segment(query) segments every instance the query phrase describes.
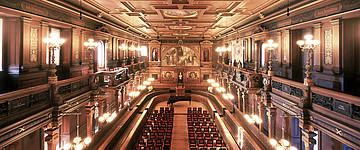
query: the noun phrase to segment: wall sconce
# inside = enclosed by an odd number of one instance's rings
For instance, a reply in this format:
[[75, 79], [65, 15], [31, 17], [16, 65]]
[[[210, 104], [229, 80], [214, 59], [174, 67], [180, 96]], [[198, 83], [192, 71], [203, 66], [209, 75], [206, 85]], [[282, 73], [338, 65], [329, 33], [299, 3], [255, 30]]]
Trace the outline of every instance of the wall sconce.
[[313, 85], [313, 82], [311, 76], [311, 69], [312, 67], [310, 63], [313, 52], [316, 46], [317, 47], [320, 43], [320, 41], [318, 40], [312, 40], [313, 36], [311, 35], [305, 35], [304, 37], [305, 41], [303, 40], [301, 40], [297, 41], [297, 45], [300, 47], [303, 52], [307, 52], [307, 59], [305, 69], [306, 67], [306, 73], [305, 71], [306, 76], [304, 80], [304, 84], [305, 86], [309, 86]]
[[268, 61], [269, 65], [268, 76], [273, 76], [274, 74], [273, 70], [272, 69], [272, 51], [275, 50], [276, 47], [278, 47], [278, 43], [274, 43], [274, 41], [272, 40], [268, 40], [268, 42], [264, 44], [264, 46], [269, 52], [269, 63]]
[[140, 90], [140, 91], [145, 89], [147, 87], [144, 85], [140, 85], [136, 88], [139, 90]]
[[98, 44], [99, 43], [95, 43], [94, 40], [95, 39], [89, 39], [87, 43], [86, 41], [84, 44], [85, 48], [86, 46], [89, 52], [89, 68], [90, 72], [93, 72], [93, 63], [94, 51], [96, 47]]
[[133, 91], [129, 93], [129, 96], [134, 98], [135, 97], [136, 97], [141, 93], [138, 91]]
[[215, 81], [214, 79], [213, 79], [208, 79], [207, 82], [211, 84], [216, 82]]
[[216, 90], [217, 91], [221, 93], [226, 91], [226, 89], [222, 87], [217, 87]]
[[113, 121], [113, 118], [114, 120], [117, 115], [116, 112], [113, 112], [110, 116], [110, 113], [106, 112], [108, 113], [104, 113], [101, 117], [100, 115], [99, 120], [101, 122], [105, 122], [105, 121], [109, 123]]
[[284, 139], [281, 139], [279, 143], [277, 140], [276, 140], [272, 138], [269, 140], [269, 141], [272, 146], [276, 148], [276, 150], [297, 150], [297, 148], [293, 146], [290, 146], [290, 142]]
[[244, 117], [250, 124], [255, 124], [253, 123], [261, 124], [262, 123], [262, 119], [257, 115], [251, 115], [251, 116], [247, 114], [245, 114]]
[[233, 100], [234, 98], [235, 97], [231, 94], [229, 93], [225, 93], [221, 95], [223, 96], [223, 98], [227, 100]]

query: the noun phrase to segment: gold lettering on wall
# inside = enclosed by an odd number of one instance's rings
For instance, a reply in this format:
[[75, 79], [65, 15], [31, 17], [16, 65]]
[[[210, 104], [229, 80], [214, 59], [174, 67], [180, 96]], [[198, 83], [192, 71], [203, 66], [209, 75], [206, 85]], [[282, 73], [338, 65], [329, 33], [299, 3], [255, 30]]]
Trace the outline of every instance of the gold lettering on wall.
[[30, 62], [37, 62], [38, 45], [38, 29], [35, 28], [31, 28], [30, 31]]
[[333, 45], [332, 41], [333, 37], [332, 35], [332, 31], [330, 28], [329, 30], [325, 30], [324, 37], [324, 60], [325, 62], [323, 63], [330, 65], [333, 63]]

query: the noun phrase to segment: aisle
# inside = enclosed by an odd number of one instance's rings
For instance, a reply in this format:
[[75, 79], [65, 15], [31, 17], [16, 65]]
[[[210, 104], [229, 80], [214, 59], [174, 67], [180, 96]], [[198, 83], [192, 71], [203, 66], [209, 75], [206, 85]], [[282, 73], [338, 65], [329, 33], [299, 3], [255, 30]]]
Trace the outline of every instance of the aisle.
[[189, 148], [188, 132], [187, 127], [187, 119], [186, 115], [179, 114], [175, 114], [174, 117], [174, 124], [173, 128], [171, 150], [188, 150]]

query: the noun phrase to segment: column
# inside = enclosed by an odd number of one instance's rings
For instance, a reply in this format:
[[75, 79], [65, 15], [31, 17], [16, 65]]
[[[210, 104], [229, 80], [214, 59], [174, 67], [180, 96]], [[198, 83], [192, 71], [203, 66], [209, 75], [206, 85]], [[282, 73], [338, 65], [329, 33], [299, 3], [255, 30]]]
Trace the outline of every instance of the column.
[[87, 136], [89, 136], [89, 137], [93, 135], [92, 131], [93, 123], [93, 118], [92, 120], [94, 112], [92, 108], [93, 108], [93, 105], [88, 105], [90, 106], [86, 106], [86, 116], [87, 122], [86, 120], [87, 128]]
[[291, 135], [291, 125], [290, 118], [291, 118], [288, 113], [284, 112], [283, 111], [282, 122], [282, 138], [286, 139], [286, 140], [290, 141]]
[[[99, 116], [102, 116], [104, 113], [104, 99], [99, 99], [98, 102], [98, 106]], [[103, 123], [99, 121], [99, 129], [101, 129], [103, 125]]]
[[236, 96], [237, 95], [238, 104], [238, 108], [242, 113], [242, 109], [241, 98], [242, 98], [240, 89], [239, 86], [236, 90], [237, 92]]
[[249, 113], [248, 99], [248, 95], [245, 90], [244, 92], [243, 90], [242, 95], [242, 102], [243, 106], [242, 104], [243, 108], [243, 113]]
[[276, 108], [274, 107], [269, 107], [271, 108], [267, 108], [268, 124], [269, 138], [275, 138], [276, 124]]
[[313, 150], [314, 148], [315, 143], [316, 145], [316, 140], [314, 138], [317, 134], [312, 131], [306, 129], [304, 130], [303, 128], [302, 132], [303, 136], [302, 134], [302, 140], [304, 143], [304, 145], [305, 149], [303, 150]]
[[59, 135], [59, 131], [58, 126], [52, 123], [51, 123], [50, 127], [47, 127], [44, 132], [48, 135], [45, 137], [45, 141], [47, 145], [48, 149], [49, 150], [56, 150], [56, 146], [58, 142]]
[[[265, 106], [263, 102], [259, 102], [258, 104], [258, 108], [259, 114], [258, 113], [259, 116], [263, 121], [264, 122], [264, 118], [265, 114], [264, 115], [265, 111]], [[259, 126], [260, 131], [263, 133], [264, 131], [264, 124], [265, 123], [260, 123]]]

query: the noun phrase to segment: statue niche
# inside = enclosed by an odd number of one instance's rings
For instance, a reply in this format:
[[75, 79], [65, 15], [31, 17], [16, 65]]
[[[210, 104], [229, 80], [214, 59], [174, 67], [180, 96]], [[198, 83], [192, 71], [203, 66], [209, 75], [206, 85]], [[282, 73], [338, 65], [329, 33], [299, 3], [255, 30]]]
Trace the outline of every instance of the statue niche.
[[184, 46], [176, 46], [178, 47], [173, 47], [165, 50], [163, 53], [165, 55], [163, 55], [161, 60], [162, 66], [199, 66], [200, 64], [199, 50], [194, 50]]
[[152, 56], [151, 61], [158, 61], [158, 49], [157, 48], [153, 48], [152, 51]]
[[204, 48], [203, 51], [203, 61], [205, 62], [209, 62], [210, 61], [209, 54], [209, 48]]

